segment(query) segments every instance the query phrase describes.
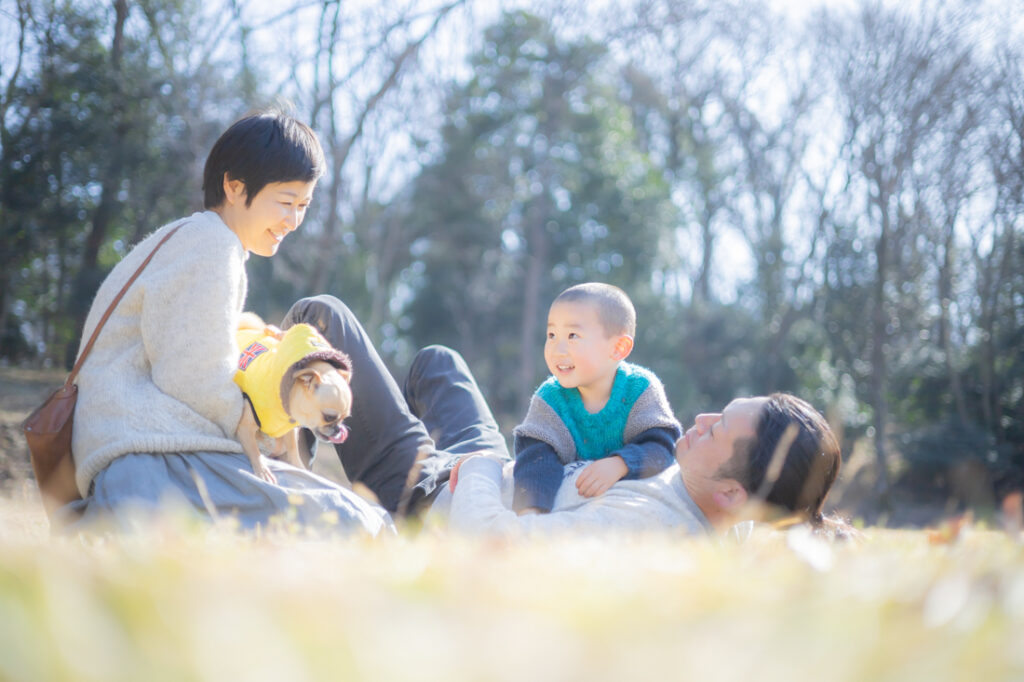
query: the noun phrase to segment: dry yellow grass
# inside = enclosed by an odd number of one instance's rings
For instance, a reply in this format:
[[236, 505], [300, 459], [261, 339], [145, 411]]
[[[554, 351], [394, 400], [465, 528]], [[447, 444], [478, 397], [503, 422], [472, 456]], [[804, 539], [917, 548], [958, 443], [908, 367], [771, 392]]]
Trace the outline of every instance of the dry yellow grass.
[[758, 529], [743, 545], [666, 535], [626, 538], [580, 538], [514, 543], [455, 537], [435, 529], [378, 540], [311, 540], [276, 531], [257, 539], [222, 528], [197, 527], [167, 515], [130, 536], [51, 540], [30, 493], [0, 505], [0, 680], [516, 680], [1005, 680], [1024, 679], [1024, 552], [1019, 541], [999, 532], [968, 527], [953, 544], [932, 544], [923, 532], [876, 530], [861, 544], [827, 544], [801, 533]]

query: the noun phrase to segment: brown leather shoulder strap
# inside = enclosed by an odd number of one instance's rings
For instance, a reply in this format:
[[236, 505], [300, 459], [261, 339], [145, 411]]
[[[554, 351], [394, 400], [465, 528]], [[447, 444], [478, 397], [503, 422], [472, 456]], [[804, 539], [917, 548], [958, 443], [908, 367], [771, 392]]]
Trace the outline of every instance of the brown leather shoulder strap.
[[164, 244], [183, 225], [184, 219], [174, 227], [164, 236], [120, 290], [96, 326], [88, 342], [83, 349], [78, 358], [65, 383], [67, 385], [72, 384], [82, 365], [92, 348], [100, 331], [112, 313], [127, 291], [144, 269], [150, 262], [156, 253]]

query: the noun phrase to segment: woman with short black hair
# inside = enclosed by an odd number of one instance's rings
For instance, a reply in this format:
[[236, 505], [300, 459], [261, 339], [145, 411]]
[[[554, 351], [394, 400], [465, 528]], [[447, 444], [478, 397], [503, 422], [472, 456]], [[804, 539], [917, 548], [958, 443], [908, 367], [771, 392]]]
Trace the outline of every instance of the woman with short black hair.
[[250, 254], [272, 257], [285, 237], [300, 226], [326, 164], [320, 144], [310, 127], [282, 113], [257, 113], [237, 121], [217, 139], [206, 161], [203, 185], [205, 210], [160, 228], [141, 242], [110, 272], [97, 293], [82, 333], [87, 340], [118, 292], [148, 256], [153, 255], [102, 328], [78, 375], [79, 390], [72, 447], [81, 499], [61, 510], [67, 522], [83, 515], [82, 523], [109, 516], [117, 525], [132, 524], [139, 508], [157, 511], [169, 500], [202, 517], [234, 515], [245, 528], [265, 525], [279, 515], [304, 524], [365, 531], [374, 534], [393, 526], [387, 513], [349, 491], [307, 471], [274, 461], [266, 462], [277, 478], [278, 486], [256, 476], [235, 435], [243, 415], [243, 396], [234, 381], [239, 355], [236, 334], [247, 291], [245, 264]]

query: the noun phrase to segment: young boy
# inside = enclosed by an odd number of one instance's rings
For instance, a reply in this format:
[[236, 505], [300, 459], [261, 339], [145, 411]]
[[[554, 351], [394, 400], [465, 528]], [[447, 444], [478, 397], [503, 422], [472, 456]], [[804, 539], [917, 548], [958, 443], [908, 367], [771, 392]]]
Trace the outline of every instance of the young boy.
[[550, 306], [544, 357], [552, 376], [539, 387], [532, 399], [525, 421], [514, 429], [515, 466], [513, 506], [518, 513], [549, 513], [563, 478], [564, 465], [580, 460], [591, 462], [577, 480], [578, 493], [586, 498], [601, 495], [618, 480], [644, 478], [658, 474], [672, 463], [675, 443], [682, 433], [668, 403], [661, 382], [649, 370], [623, 361], [633, 350], [636, 319], [635, 310], [627, 295], [620, 288], [600, 283], [584, 283], [563, 291]]

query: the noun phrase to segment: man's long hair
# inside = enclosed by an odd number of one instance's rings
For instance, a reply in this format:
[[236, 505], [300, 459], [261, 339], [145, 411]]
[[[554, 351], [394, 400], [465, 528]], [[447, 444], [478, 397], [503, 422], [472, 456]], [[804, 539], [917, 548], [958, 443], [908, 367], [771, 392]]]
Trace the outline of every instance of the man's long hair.
[[761, 413], [754, 438], [739, 443], [732, 457], [721, 468], [717, 476], [736, 480], [747, 490], [751, 497], [800, 515], [817, 527], [822, 525], [825, 498], [837, 478], [842, 461], [839, 443], [823, 416], [806, 402], [789, 394], [775, 393], [770, 396]]

